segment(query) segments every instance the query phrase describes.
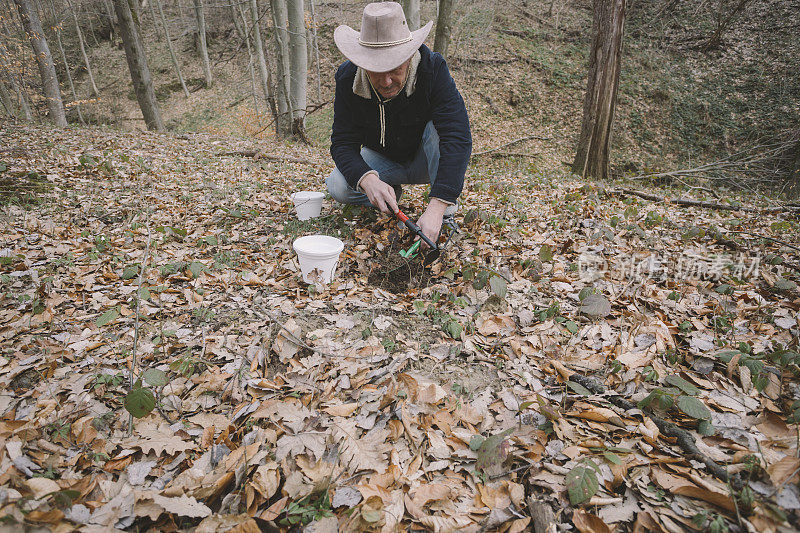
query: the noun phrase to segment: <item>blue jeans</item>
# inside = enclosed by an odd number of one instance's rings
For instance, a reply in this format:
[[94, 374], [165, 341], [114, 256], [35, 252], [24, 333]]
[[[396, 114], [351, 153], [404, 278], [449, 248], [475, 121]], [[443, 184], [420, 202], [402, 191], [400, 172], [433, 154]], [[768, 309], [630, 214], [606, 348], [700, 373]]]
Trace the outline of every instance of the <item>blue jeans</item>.
[[[398, 163], [366, 147], [361, 148], [361, 155], [369, 167], [378, 172], [380, 180], [392, 186], [395, 190], [398, 200], [402, 192], [402, 184], [432, 184], [437, 176], [440, 156], [439, 147], [439, 136], [432, 122], [429, 121], [424, 130], [420, 147], [412, 160], [405, 163]], [[364, 206], [372, 206], [366, 194], [350, 187], [342, 173], [336, 167], [326, 181], [327, 189], [330, 195], [340, 203]], [[455, 212], [457, 206], [448, 206], [445, 214], [451, 214]]]

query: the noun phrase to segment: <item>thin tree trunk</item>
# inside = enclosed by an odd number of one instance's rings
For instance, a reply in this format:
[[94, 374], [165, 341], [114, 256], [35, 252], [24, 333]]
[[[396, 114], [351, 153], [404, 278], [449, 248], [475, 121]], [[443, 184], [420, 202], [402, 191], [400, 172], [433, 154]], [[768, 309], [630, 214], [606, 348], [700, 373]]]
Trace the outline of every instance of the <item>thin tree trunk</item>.
[[402, 0], [401, 2], [410, 31], [414, 31], [420, 28], [420, 0]]
[[160, 0], [153, 0], [156, 2], [161, 20], [165, 37], [171, 58], [177, 74], [178, 78], [186, 98], [190, 98], [190, 95], [181, 72], [177, 57], [174, 51], [171, 40], [166, 20]]
[[83, 36], [74, 7], [73, 6], [71, 0], [67, 0], [67, 4], [70, 11], [75, 25], [81, 52], [87, 71], [90, 82], [91, 89], [94, 96], [99, 96], [99, 91], [96, 84], [93, 72], [86, 50]]
[[315, 10], [315, 0], [310, 0], [309, 2], [311, 11], [313, 35], [313, 47], [315, 56], [317, 83], [317, 101], [322, 102], [321, 89], [321, 67], [319, 55], [319, 49], [317, 31], [317, 20]]
[[724, 2], [720, 0], [717, 21], [717, 27], [715, 31], [703, 47], [703, 51], [707, 51], [717, 49], [722, 43], [723, 34], [751, 0], [738, 0], [738, 2], [727, 16], [723, 17]]
[[292, 114], [290, 95], [291, 94], [289, 77], [291, 73], [288, 38], [288, 13], [286, 0], [270, 0], [274, 27], [277, 68], [277, 110], [276, 131], [279, 136], [292, 136]]
[[131, 9], [129, 2], [134, 0], [113, 0], [119, 23], [120, 31], [123, 41], [127, 60], [136, 96], [148, 129], [158, 131], [164, 131], [165, 127], [161, 117], [158, 103], [156, 99], [151, 76], [148, 66], [145, 50], [138, 31], [138, 24]]
[[204, 15], [203, 0], [194, 0], [194, 5], [197, 21], [200, 44], [200, 51], [203, 63], [203, 68], [206, 88], [210, 88], [212, 86], [213, 82], [207, 46], [205, 17]]
[[435, 35], [434, 46], [434, 51], [439, 53], [446, 58], [452, 34], [452, 16], [454, 4], [454, 0], [438, 0], [438, 12]]
[[[247, 24], [244, 22], [244, 29], [239, 22], [239, 17], [241, 14], [241, 4], [237, 3], [236, 5], [230, 4], [230, 8], [232, 19], [237, 35], [242, 39], [247, 39], [248, 37], [246, 31]], [[242, 18], [243, 21], [247, 19]]]
[[148, 0], [148, 6], [153, 23], [154, 27], [154, 31], [156, 36], [156, 40], [159, 41], [161, 38], [160, 32], [158, 28], [158, 19], [153, 6], [154, 0]]
[[9, 93], [3, 78], [0, 78], [0, 102], [2, 102], [3, 107], [5, 110], [7, 115], [12, 118], [16, 118], [16, 111], [10, 93]]
[[62, 25], [58, 18], [54, 4], [54, 0], [50, 0], [50, 7], [54, 22], [54, 28], [60, 52], [64, 66], [69, 86], [81, 124], [86, 124], [81, 110], [81, 106], [78, 98], [76, 92], [68, 61], [65, 52], [61, 36], [62, 29]]
[[306, 112], [307, 100], [308, 59], [305, 20], [304, 0], [287, 0], [289, 30], [290, 70], [290, 106], [292, 110], [292, 122], [291, 129], [292, 135], [296, 136], [305, 141], [305, 125], [304, 121]]
[[[6, 58], [11, 57], [7, 48], [2, 40], [0, 40], [0, 73], [9, 83], [18, 100], [20, 110], [22, 111], [26, 121], [33, 121], [33, 114], [15, 74], [12, 70], [11, 65], [6, 62]], [[6, 38], [8, 33], [4, 32]]]
[[187, 26], [187, 18], [184, 11], [183, 0], [177, 0], [181, 22], [184, 28]]
[[793, 198], [800, 198], [800, 140], [798, 140], [795, 146], [795, 150], [793, 166], [789, 178], [788, 195]]
[[609, 153], [620, 71], [626, 0], [594, 0], [593, 24], [587, 90], [585, 97], [581, 132], [576, 155], [572, 167], [573, 172], [584, 177], [589, 176], [600, 179], [606, 179], [610, 176]]
[[38, 65], [43, 86], [43, 92], [47, 101], [48, 112], [53, 123], [58, 127], [66, 127], [67, 125], [57, 77], [51, 53], [43, 32], [37, 11], [30, 0], [15, 0], [23, 26], [30, 40]]
[[252, 25], [250, 32], [253, 40], [255, 55], [258, 62], [258, 67], [261, 80], [261, 86], [276, 124], [276, 133], [278, 130], [278, 121], [279, 119], [278, 110], [272, 90], [272, 81], [270, 71], [268, 67], [259, 24], [259, 16], [257, 0], [250, 0], [250, 6]]
[[[259, 127], [261, 124], [261, 115], [259, 108], [257, 93], [257, 86], [255, 74], [255, 58], [249, 37], [245, 32], [244, 38], [247, 48], [249, 58], [248, 67], [251, 83], [251, 89], [255, 112], [259, 122]], [[243, 27], [246, 28], [247, 24], [243, 9], [239, 3], [238, 8], [238, 12], [242, 22]], [[236, 11], [236, 6], [232, 8]], [[238, 23], [236, 25], [238, 29]]]

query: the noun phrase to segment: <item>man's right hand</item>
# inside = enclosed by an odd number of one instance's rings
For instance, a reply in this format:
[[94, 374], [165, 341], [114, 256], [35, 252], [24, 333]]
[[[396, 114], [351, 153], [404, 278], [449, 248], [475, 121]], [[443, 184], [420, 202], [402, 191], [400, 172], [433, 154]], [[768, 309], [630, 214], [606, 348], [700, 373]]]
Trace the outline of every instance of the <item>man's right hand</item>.
[[377, 207], [382, 212], [392, 216], [399, 211], [396, 199], [394, 188], [388, 184], [380, 180], [377, 173], [369, 173], [361, 180], [360, 187], [368, 197], [373, 206]]

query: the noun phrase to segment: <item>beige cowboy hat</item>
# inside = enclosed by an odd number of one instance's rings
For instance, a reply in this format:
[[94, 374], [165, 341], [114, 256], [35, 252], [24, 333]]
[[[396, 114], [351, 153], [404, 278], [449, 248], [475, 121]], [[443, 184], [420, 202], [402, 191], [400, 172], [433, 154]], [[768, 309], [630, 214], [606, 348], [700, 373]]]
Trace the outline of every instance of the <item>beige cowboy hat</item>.
[[401, 5], [396, 2], [380, 2], [369, 4], [364, 8], [360, 33], [345, 24], [335, 28], [334, 41], [344, 56], [359, 67], [371, 72], [388, 72], [398, 67], [411, 57], [424, 41], [431, 29], [433, 22], [429, 22], [423, 27], [415, 31], [410, 31]]

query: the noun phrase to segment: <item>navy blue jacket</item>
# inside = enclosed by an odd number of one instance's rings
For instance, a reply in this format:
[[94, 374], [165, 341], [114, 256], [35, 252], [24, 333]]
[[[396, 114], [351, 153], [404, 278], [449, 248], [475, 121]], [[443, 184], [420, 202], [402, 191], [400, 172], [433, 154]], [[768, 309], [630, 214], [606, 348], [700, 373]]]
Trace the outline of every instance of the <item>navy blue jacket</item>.
[[470, 158], [472, 143], [469, 121], [463, 99], [457, 89], [443, 57], [423, 45], [419, 48], [420, 56], [414, 93], [408, 98], [404, 89], [394, 98], [385, 103], [385, 146], [380, 145], [380, 125], [377, 95], [371, 90], [372, 98], [368, 100], [353, 93], [353, 83], [358, 68], [348, 60], [337, 70], [334, 108], [334, 119], [331, 140], [331, 154], [337, 167], [352, 188], [356, 187], [358, 181], [370, 168], [359, 153], [363, 145], [396, 162], [405, 163], [413, 159], [421, 144], [422, 135], [427, 122], [432, 120], [440, 139], [440, 158], [438, 172], [428, 196], [454, 203], [462, 191], [465, 172]]

